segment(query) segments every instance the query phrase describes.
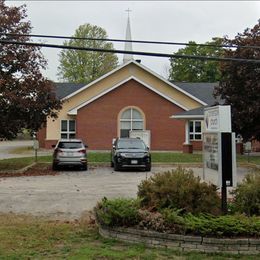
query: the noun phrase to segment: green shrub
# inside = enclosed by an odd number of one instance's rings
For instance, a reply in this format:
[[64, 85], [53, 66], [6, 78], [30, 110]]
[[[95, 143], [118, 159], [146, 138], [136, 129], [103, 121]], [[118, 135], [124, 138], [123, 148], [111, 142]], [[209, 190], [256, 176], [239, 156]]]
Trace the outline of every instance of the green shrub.
[[175, 170], [162, 173], [158, 173], [152, 176], [147, 180], [142, 181], [138, 188], [138, 196], [141, 201], [141, 205], [148, 208], [160, 209], [167, 208], [172, 208], [183, 209], [184, 212], [189, 212], [195, 214], [204, 213], [208, 213], [216, 215], [220, 213], [220, 199], [217, 194], [216, 190], [216, 186], [200, 182], [200, 178], [193, 175], [193, 171], [184, 169], [179, 167]]
[[98, 202], [96, 207], [95, 208], [95, 213], [97, 221], [102, 225], [113, 226], [132, 226], [138, 223], [139, 221], [138, 209], [139, 207], [139, 202], [138, 200], [121, 198], [110, 200], [103, 198], [101, 202]]
[[179, 210], [166, 208], [166, 209], [161, 210], [161, 213], [163, 217], [168, 225], [174, 224], [178, 224], [181, 225], [185, 224], [184, 222], [184, 218], [181, 214], [181, 211], [183, 210]]
[[245, 213], [245, 214], [250, 216], [255, 215], [259, 216], [260, 214], [260, 171], [254, 171], [256, 172], [249, 173], [245, 178], [242, 183], [238, 184], [238, 187], [233, 191], [234, 199], [233, 204], [234, 202], [234, 210], [241, 213]]
[[216, 217], [208, 215], [203, 214], [196, 216], [191, 214], [187, 214], [184, 219], [186, 234], [190, 234], [206, 236], [228, 237], [247, 236], [260, 237], [260, 218], [256, 217], [247, 217], [243, 215], [228, 215]]

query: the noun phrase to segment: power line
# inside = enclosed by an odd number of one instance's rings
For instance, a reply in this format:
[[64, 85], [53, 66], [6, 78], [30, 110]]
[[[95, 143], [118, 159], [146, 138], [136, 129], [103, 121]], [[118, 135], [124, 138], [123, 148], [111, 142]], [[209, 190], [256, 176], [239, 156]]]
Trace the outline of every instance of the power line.
[[163, 53], [143, 52], [131, 51], [119, 50], [109, 49], [93, 48], [70, 46], [51, 44], [24, 42], [14, 41], [0, 40], [1, 45], [2, 44], [7, 44], [22, 45], [33, 46], [50, 48], [67, 49], [73, 50], [90, 51], [99, 52], [112, 53], [129, 54], [146, 56], [163, 57], [173, 58], [180, 59], [180, 58], [185, 59], [205, 60], [222, 61], [234, 61], [238, 62], [255, 63], [260, 63], [260, 60], [254, 59], [233, 58], [219, 57], [198, 56], [192, 55], [185, 55], [171, 54]]
[[170, 45], [191, 46], [213, 47], [216, 48], [245, 48], [260, 49], [260, 46], [256, 46], [248, 45], [245, 46], [241, 45], [235, 45], [229, 44], [231, 45], [219, 44], [221, 45], [213, 44], [207, 44], [187, 43], [178, 42], [160, 41], [154, 41], [134, 40], [128, 40], [105, 38], [94, 38], [76, 37], [62, 36], [56, 35], [52, 35], [32, 34], [10, 34], [0, 33], [0, 35], [10, 36], [19, 37], [23, 36], [24, 37], [46, 38], [55, 39], [64, 39], [79, 40], [100, 41], [121, 42], [142, 43], [149, 44]]

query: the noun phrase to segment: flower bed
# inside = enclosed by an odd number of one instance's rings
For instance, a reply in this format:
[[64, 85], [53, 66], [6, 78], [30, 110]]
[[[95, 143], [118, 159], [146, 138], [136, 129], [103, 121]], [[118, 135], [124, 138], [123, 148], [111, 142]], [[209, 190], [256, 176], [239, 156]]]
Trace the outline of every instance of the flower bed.
[[194, 177], [192, 172], [178, 167], [175, 171], [155, 174], [147, 180], [142, 181], [138, 188], [138, 199], [126, 199], [120, 198], [109, 200], [105, 198], [96, 205], [95, 209], [96, 219], [100, 226], [100, 234], [106, 237], [111, 237], [125, 241], [138, 243], [142, 242], [149, 246], [158, 247], [168, 247], [184, 251], [219, 252], [242, 254], [260, 254], [260, 217], [259, 198], [260, 182], [259, 173], [257, 172], [248, 176], [242, 184], [238, 186], [235, 192], [234, 201], [230, 205], [230, 214], [226, 215], [222, 215], [220, 211], [220, 199], [215, 186], [202, 183], [199, 178]]

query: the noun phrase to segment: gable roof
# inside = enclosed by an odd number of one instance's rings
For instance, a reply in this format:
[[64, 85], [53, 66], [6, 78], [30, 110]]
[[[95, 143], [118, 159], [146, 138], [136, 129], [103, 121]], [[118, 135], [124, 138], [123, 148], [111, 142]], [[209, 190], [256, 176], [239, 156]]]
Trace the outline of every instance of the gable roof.
[[133, 60], [121, 65], [97, 79], [88, 84], [82, 84], [82, 86], [76, 89], [78, 90], [71, 92], [69, 92], [69, 90], [67, 95], [62, 97], [62, 99], [68, 99], [83, 91], [88, 88], [112, 74], [127, 66], [131, 63], [132, 63], [141, 68], [152, 75], [166, 83], [168, 85], [184, 94], [192, 99], [196, 101], [202, 105], [208, 105], [202, 100], [201, 100], [195, 96], [188, 92], [184, 89], [179, 87], [151, 70], [138, 62], [137, 62]]
[[83, 107], [94, 101], [99, 98], [103, 96], [109, 92], [119, 87], [130, 80], [134, 80], [141, 84], [145, 87], [151, 90], [164, 98], [174, 104], [182, 108], [187, 111], [188, 109], [184, 106], [171, 98], [158, 91], [154, 88], [150, 86], [144, 82], [133, 76], [131, 76], [122, 81], [115, 85], [111, 88], [102, 92], [98, 95], [88, 100], [69, 110], [68, 113], [70, 115], [76, 115], [78, 110]]
[[[220, 100], [214, 98], [213, 93], [215, 86], [218, 86], [219, 82], [213, 83], [198, 83], [180, 82], [170, 81], [171, 83], [185, 91], [191, 94], [195, 97], [201, 100], [207, 104], [207, 105], [211, 105], [215, 103], [215, 102]], [[55, 89], [56, 97], [59, 99], [64, 99], [69, 96], [73, 95], [75, 91], [76, 92], [81, 91], [81, 88], [88, 86], [84, 83], [55, 83]]]

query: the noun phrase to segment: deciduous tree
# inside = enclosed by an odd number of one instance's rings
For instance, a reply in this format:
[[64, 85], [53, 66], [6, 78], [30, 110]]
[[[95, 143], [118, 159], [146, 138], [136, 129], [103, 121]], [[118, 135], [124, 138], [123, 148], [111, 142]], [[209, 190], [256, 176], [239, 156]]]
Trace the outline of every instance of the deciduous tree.
[[[217, 61], [206, 60], [194, 59], [181, 59], [171, 58], [170, 60], [171, 64], [170, 73], [169, 79], [175, 81], [198, 82], [215, 82], [219, 81], [220, 77], [219, 64]], [[212, 46], [204, 46], [196, 45], [196, 42], [190, 41], [188, 46], [180, 49], [173, 54], [183, 55], [204, 56], [213, 56], [217, 57], [221, 55], [222, 49], [218, 47], [213, 47], [222, 43], [220, 38], [214, 38], [212, 42], [206, 42], [206, 44], [211, 44]]]
[[[118, 60], [116, 55], [112, 53], [93, 52], [80, 50], [62, 50], [60, 54], [60, 65], [58, 69], [58, 75], [61, 80], [66, 81], [78, 83], [88, 83], [96, 79], [115, 68], [117, 65]], [[78, 27], [75, 32], [74, 37], [79, 38], [93, 38], [106, 39], [107, 35], [106, 31], [102, 28], [94, 25], [89, 24], [85, 24]], [[69, 46], [73, 46], [90, 48], [109, 49], [113, 49], [112, 43], [108, 43], [107, 41], [93, 40], [72, 39], [69, 41], [65, 41], [63, 45]]]
[[[216, 95], [220, 95], [221, 98], [225, 100], [225, 103], [231, 105], [232, 109], [232, 119], [233, 131], [243, 136], [244, 140], [252, 139], [256, 139], [260, 140], [260, 64], [251, 62], [250, 63], [240, 62], [222, 62], [220, 68], [222, 76], [219, 86], [216, 90]], [[225, 57], [234, 58], [255, 59], [260, 60], [260, 19], [257, 24], [252, 28], [248, 28], [242, 33], [240, 33], [233, 39], [224, 38], [224, 44], [231, 44], [239, 46], [256, 46], [259, 48], [244, 48], [238, 47], [235, 49], [226, 49], [224, 53]]]
[[[42, 75], [41, 70], [45, 68], [46, 62], [38, 47], [31, 46], [0, 43], [0, 138], [13, 139], [22, 128], [28, 128], [33, 131], [37, 131], [48, 116], [52, 117], [56, 117], [56, 112], [61, 106], [60, 101], [56, 100], [54, 90], [54, 85]], [[24, 5], [19, 7], [8, 7], [3, 0], [0, 0], [0, 40], [16, 40], [22, 42], [26, 42], [30, 39], [25, 36], [11, 36], [5, 34], [30, 34], [31, 30], [31, 23], [27, 19], [26, 8]]]

